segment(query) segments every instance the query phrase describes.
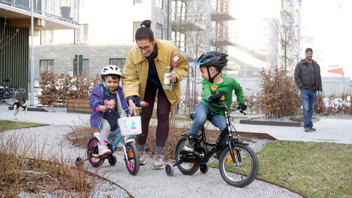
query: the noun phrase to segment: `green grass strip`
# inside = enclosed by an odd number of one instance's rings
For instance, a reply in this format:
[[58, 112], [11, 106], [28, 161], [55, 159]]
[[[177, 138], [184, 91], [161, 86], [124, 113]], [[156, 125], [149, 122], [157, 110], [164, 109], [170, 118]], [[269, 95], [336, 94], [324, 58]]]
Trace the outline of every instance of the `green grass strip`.
[[5, 120], [0, 120], [0, 132], [4, 132], [4, 131], [16, 129], [23, 128], [34, 127], [43, 126], [47, 126], [48, 124], [35, 123], [27, 122], [20, 122]]

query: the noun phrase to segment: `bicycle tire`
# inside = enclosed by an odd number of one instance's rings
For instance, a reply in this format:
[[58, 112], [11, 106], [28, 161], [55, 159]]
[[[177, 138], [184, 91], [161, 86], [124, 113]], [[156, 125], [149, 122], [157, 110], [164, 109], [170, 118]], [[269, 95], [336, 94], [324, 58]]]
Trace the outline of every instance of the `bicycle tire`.
[[230, 150], [227, 146], [221, 153], [219, 159], [219, 167], [220, 173], [225, 182], [226, 182], [230, 185], [237, 187], [244, 187], [252, 183], [256, 177], [259, 168], [259, 164], [257, 156], [255, 152], [248, 145], [238, 144], [234, 144], [235, 163], [234, 163], [230, 154]]
[[135, 142], [129, 142], [125, 145], [126, 147], [127, 157], [126, 159], [126, 155], [124, 155], [125, 163], [127, 169], [131, 175], [136, 175], [139, 171], [140, 166], [139, 155]]
[[98, 147], [99, 141], [96, 137], [94, 137], [89, 140], [87, 148], [87, 157], [89, 162], [92, 166], [96, 168], [101, 166], [104, 162], [104, 158], [99, 157], [95, 156], [92, 155], [99, 155], [99, 151]]
[[[181, 164], [176, 166], [178, 167], [178, 168], [183, 174], [188, 175], [193, 175], [198, 169], [200, 165], [199, 163], [188, 163], [184, 162]], [[186, 141], [187, 139], [188, 138], [184, 137], [180, 139], [176, 147], [175, 156], [176, 160], [176, 164], [179, 160], [180, 162], [180, 153], [183, 149]]]
[[6, 104], [10, 106], [14, 104], [13, 97], [14, 99], [15, 94], [14, 92], [9, 90], [9, 89], [5, 90], [4, 91], [2, 97], [2, 99]]

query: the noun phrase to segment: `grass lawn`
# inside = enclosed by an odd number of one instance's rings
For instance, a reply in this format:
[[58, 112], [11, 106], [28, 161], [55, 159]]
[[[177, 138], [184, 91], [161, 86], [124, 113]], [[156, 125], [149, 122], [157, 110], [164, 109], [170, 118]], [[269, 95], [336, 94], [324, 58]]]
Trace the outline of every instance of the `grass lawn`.
[[[352, 197], [352, 144], [323, 143], [309, 142], [283, 141], [278, 141], [267, 144], [258, 154], [259, 164], [259, 171], [257, 177], [289, 188], [309, 197]], [[211, 166], [219, 167], [217, 163], [212, 163]]]
[[22, 128], [34, 127], [41, 126], [45, 126], [49, 124], [32, 123], [28, 122], [18, 122], [6, 120], [0, 120], [0, 132], [6, 131], [9, 130], [17, 129]]
[[258, 153], [258, 155], [260, 166], [258, 177], [287, 187], [303, 194], [309, 197], [352, 197], [352, 144], [346, 144], [326, 143], [306, 142], [279, 141], [267, 144], [262, 151]]

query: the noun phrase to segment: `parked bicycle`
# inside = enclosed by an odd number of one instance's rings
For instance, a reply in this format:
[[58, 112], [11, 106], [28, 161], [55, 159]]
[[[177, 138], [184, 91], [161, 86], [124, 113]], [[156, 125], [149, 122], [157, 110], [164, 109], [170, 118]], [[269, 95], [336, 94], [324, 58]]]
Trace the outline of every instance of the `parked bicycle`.
[[[186, 151], [183, 149], [188, 136], [184, 134], [177, 144], [175, 153], [176, 163], [174, 164], [167, 164], [165, 168], [167, 175], [172, 176], [174, 173], [174, 166], [177, 166], [182, 173], [186, 175], [193, 175], [199, 168], [202, 174], [208, 172], [208, 160], [216, 153], [218, 153], [219, 167], [220, 173], [223, 179], [229, 184], [236, 187], [244, 187], [252, 183], [256, 177], [259, 167], [258, 159], [256, 153], [250, 148], [248, 143], [243, 141], [239, 140], [239, 136], [234, 126], [230, 121], [232, 112], [240, 109], [238, 108], [232, 109], [225, 105], [225, 115], [227, 126], [227, 130], [225, 129], [219, 136], [215, 144], [207, 141], [204, 126], [201, 130], [201, 134], [194, 142], [194, 152]], [[227, 139], [227, 143], [224, 147], [220, 144], [225, 137]], [[194, 120], [195, 114], [191, 113], [190, 117]], [[241, 113], [245, 114], [242, 110]], [[234, 132], [237, 134], [235, 137]]]
[[15, 99], [19, 99], [23, 98], [26, 91], [25, 89], [8, 85], [11, 81], [11, 79], [7, 79], [3, 80], [4, 85], [0, 85], [0, 102], [4, 102], [9, 105], [13, 105]]
[[[100, 167], [104, 162], [106, 158], [112, 167], [116, 164], [117, 160], [113, 153], [118, 150], [118, 146], [119, 142], [123, 139], [122, 146], [122, 152], [123, 150], [125, 164], [127, 169], [131, 175], [135, 175], [138, 173], [140, 165], [139, 158], [139, 154], [137, 149], [135, 140], [134, 136], [141, 134], [141, 116], [129, 116], [127, 117], [123, 117], [118, 119], [118, 121], [120, 128], [116, 129], [113, 133], [108, 136], [108, 148], [112, 151], [111, 154], [103, 155], [99, 155], [99, 151], [98, 146], [100, 137], [99, 132], [94, 133], [94, 137], [89, 140], [87, 147], [87, 159], [92, 166], [96, 168]], [[81, 166], [83, 161], [79, 156], [76, 160], [76, 166]], [[112, 109], [108, 108], [108, 112], [109, 110], [118, 116], [117, 112]]]

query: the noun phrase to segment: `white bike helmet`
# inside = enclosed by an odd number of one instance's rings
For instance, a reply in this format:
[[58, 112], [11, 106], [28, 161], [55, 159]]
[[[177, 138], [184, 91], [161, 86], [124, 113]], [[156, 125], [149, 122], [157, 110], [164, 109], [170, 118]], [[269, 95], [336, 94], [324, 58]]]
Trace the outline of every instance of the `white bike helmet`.
[[108, 75], [117, 75], [120, 79], [122, 75], [121, 70], [118, 66], [112, 65], [108, 65], [104, 67], [101, 72], [101, 78], [103, 79]]

